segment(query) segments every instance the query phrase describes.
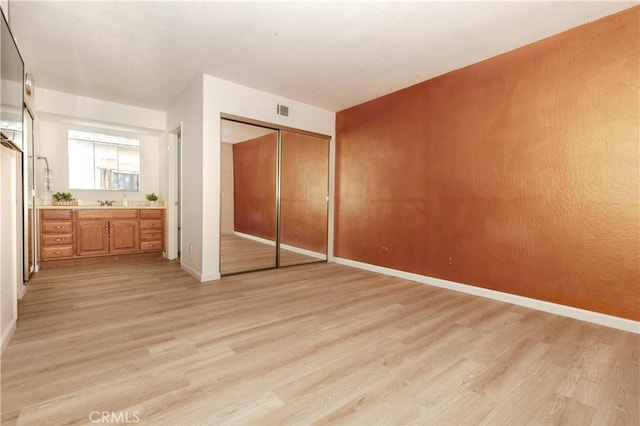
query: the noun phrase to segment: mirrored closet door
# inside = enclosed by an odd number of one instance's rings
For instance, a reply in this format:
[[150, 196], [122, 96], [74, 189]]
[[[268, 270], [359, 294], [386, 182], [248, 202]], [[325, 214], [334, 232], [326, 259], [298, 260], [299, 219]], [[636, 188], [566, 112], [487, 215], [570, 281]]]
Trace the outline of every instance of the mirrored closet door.
[[280, 202], [280, 238], [279, 265], [286, 266], [327, 260], [328, 196], [329, 141], [325, 138], [282, 130], [281, 135]]
[[278, 130], [226, 120], [221, 121], [221, 217], [220, 268], [221, 274], [227, 274], [272, 268], [276, 268], [276, 236], [277, 232], [276, 201], [276, 186]]
[[221, 214], [220, 271], [222, 275], [323, 261], [327, 261], [329, 138], [295, 131], [267, 127], [226, 119], [221, 119]]

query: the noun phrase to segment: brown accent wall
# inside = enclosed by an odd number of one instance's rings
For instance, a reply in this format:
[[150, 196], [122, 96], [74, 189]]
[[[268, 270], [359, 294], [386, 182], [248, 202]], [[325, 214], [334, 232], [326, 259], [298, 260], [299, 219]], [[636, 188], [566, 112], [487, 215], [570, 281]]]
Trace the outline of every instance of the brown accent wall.
[[329, 145], [327, 139], [283, 130], [281, 136], [281, 243], [290, 245], [320, 253], [327, 253], [327, 207], [328, 181]]
[[276, 165], [277, 133], [273, 133], [233, 145], [234, 206], [234, 225], [236, 231], [275, 241], [276, 221], [276, 204], [275, 200], [276, 180]]
[[628, 318], [640, 321], [639, 226], [639, 70], [639, 6], [349, 109], [337, 113], [337, 189], [335, 251], [336, 256]]

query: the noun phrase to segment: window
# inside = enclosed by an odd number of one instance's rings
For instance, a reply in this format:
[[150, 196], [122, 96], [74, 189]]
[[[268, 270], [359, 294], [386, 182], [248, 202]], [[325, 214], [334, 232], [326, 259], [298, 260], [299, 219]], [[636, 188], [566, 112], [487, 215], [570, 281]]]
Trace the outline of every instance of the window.
[[140, 183], [140, 139], [129, 138], [111, 135], [71, 130], [68, 133], [69, 183], [70, 189], [139, 191]]

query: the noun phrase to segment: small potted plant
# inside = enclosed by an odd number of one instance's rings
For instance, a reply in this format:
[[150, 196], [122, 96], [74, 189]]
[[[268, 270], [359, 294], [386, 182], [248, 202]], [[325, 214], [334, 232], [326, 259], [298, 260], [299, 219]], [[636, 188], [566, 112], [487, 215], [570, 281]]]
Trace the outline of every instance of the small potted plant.
[[153, 191], [152, 193], [148, 194], [146, 194], [145, 198], [149, 201], [149, 205], [153, 207], [157, 206], [157, 202], [159, 198]]
[[52, 195], [53, 201], [53, 205], [58, 206], [72, 206], [77, 205], [77, 200], [73, 198], [71, 193], [57, 192]]

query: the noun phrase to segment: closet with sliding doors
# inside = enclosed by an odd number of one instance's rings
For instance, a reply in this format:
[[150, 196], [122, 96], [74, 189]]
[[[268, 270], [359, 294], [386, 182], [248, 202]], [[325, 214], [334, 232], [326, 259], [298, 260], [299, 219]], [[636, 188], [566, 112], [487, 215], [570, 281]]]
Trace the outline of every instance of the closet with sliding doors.
[[317, 262], [327, 261], [328, 221], [329, 157], [330, 137], [301, 131], [248, 123], [239, 120], [222, 118], [221, 123], [221, 215], [220, 273], [224, 275]]

